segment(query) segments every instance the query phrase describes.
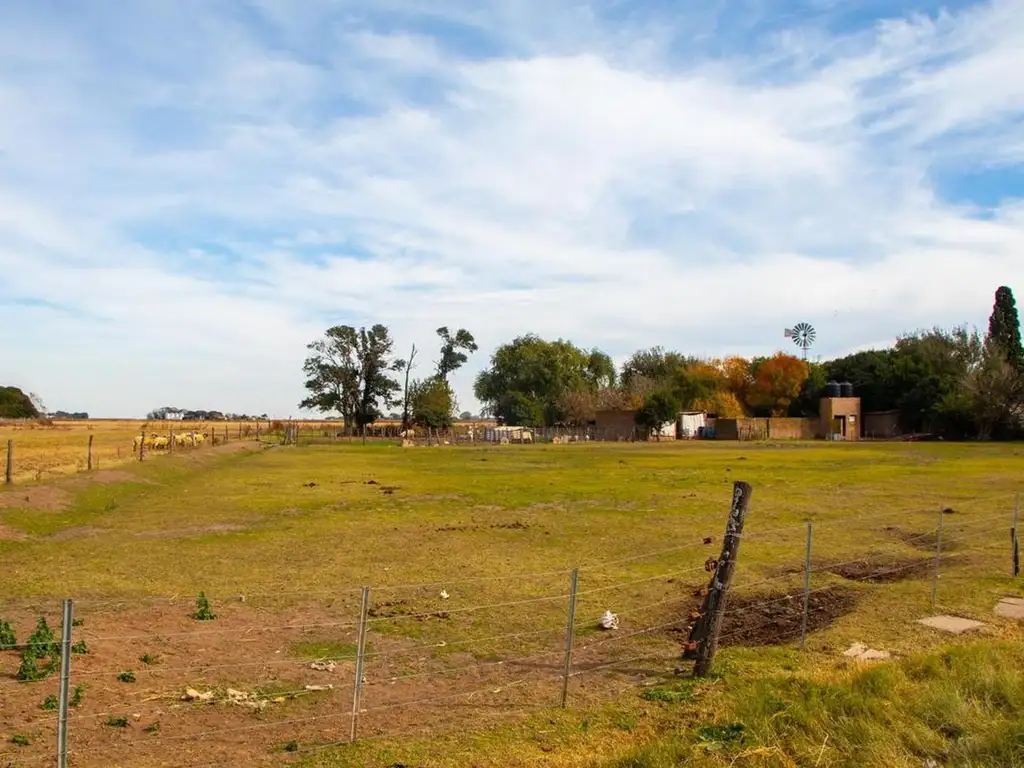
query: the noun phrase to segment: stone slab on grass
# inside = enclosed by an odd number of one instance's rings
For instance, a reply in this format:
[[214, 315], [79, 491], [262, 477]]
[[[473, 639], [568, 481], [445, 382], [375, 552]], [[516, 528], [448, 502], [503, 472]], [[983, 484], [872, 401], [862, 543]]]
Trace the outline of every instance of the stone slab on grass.
[[979, 629], [985, 626], [982, 622], [972, 620], [961, 617], [945, 615], [940, 615], [918, 620], [919, 623], [941, 631], [956, 635], [960, 635], [967, 632]]
[[995, 613], [1000, 616], [1020, 620], [1024, 620], [1024, 598], [1002, 598], [995, 608]]

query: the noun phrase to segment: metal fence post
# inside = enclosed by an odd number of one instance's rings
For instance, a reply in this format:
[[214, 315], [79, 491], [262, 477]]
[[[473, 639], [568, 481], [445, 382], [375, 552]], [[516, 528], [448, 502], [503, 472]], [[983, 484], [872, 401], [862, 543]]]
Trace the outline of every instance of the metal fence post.
[[58, 768], [67, 768], [67, 727], [69, 696], [70, 672], [73, 619], [73, 601], [66, 598], [63, 602], [63, 609], [59, 695], [59, 714], [57, 736], [57, 760]]
[[944, 512], [940, 509], [937, 530], [936, 548], [933, 577], [931, 600], [932, 612], [936, 613], [937, 597], [937, 588], [940, 566], [941, 549], [942, 545], [943, 521]]
[[14, 440], [8, 440], [7, 443], [6, 462], [5, 475], [5, 483], [10, 485], [13, 481], [13, 460]]
[[351, 718], [350, 743], [356, 742], [357, 727], [360, 708], [361, 692], [364, 670], [365, 650], [370, 587], [364, 585], [362, 592], [360, 618], [357, 645], [357, 654]]
[[801, 651], [806, 650], [806, 643], [809, 612], [809, 602], [811, 582], [811, 563], [812, 541], [813, 531], [812, 522], [808, 521], [807, 526], [805, 562], [804, 588], [803, 603], [803, 611], [801, 627], [801, 640], [800, 647]]
[[561, 708], [566, 708], [567, 704], [569, 680], [571, 675], [574, 638], [575, 619], [578, 585], [579, 567], [573, 569], [571, 576], [571, 585], [566, 636], [565, 659], [561, 700]]

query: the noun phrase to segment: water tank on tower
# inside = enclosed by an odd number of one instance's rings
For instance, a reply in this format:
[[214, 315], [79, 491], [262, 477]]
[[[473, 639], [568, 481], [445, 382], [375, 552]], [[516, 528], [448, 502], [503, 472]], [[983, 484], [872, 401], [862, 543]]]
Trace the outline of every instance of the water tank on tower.
[[826, 397], [833, 398], [840, 397], [840, 393], [841, 389], [839, 383], [834, 381], [828, 381], [826, 385]]
[[853, 385], [849, 382], [843, 382], [839, 384], [840, 397], [846, 398], [850, 398], [854, 396], [854, 392]]

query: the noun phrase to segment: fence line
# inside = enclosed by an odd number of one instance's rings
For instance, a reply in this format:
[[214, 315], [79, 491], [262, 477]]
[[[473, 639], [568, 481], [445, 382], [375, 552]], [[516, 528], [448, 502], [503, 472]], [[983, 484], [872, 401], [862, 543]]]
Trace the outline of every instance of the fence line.
[[[366, 631], [373, 626], [436, 615], [437, 611], [387, 616], [366, 616], [368, 594], [363, 587], [363, 614], [360, 620], [294, 623], [273, 627], [200, 629], [184, 632], [88, 636], [88, 632], [75, 632], [75, 636], [88, 642], [146, 640], [234, 634], [239, 641], [247, 636], [314, 628], [349, 629], [363, 627], [357, 653], [324, 658], [336, 661], [390, 659], [447, 647], [457, 648], [566, 633], [567, 643], [562, 647], [487, 661], [479, 660], [438, 669], [397, 674], [372, 669], [364, 684], [360, 665], [351, 684], [354, 697], [351, 713], [342, 711], [176, 735], [146, 737], [147, 743], [167, 743], [318, 722], [347, 719], [353, 729], [362, 715], [429, 706], [489, 693], [495, 694], [560, 680], [563, 702], [569, 699], [568, 681], [634, 662], [654, 659], [668, 664], [665, 654], [656, 650], [626, 659], [586, 661], [591, 655], [610, 648], [632, 650], [627, 641], [693, 622], [686, 608], [694, 606], [694, 594], [686, 592], [643, 604], [624, 607], [633, 616], [646, 616], [650, 624], [610, 633], [597, 639], [574, 639], [575, 631], [595, 626], [596, 618], [577, 619], [571, 608], [567, 626], [501, 633], [483, 637], [455, 639], [373, 651], [364, 650]], [[804, 587], [788, 595], [769, 594], [722, 611], [725, 622], [754, 608], [765, 609], [803, 595], [802, 625], [773, 634], [773, 643], [805, 637], [810, 596], [846, 583], [875, 583], [921, 567], [933, 558], [926, 556], [861, 574], [840, 575], [835, 570], [858, 564], [875, 564], [898, 556], [897, 551], [875, 552], [842, 561], [812, 561], [813, 548], [809, 539], [802, 567], [758, 580], [738, 582], [733, 589], [748, 592], [770, 584], [789, 583], [803, 575]], [[933, 528], [901, 538], [902, 544], [910, 548], [936, 537], [933, 589], [937, 591], [941, 572], [950, 557], [979, 552], [990, 554], [995, 546], [1006, 546], [1002, 525], [994, 524], [1006, 517], [1006, 513], [992, 513], [965, 518], [951, 517], [952, 525], [945, 525], [942, 513]], [[566, 664], [552, 662], [551, 674], [532, 675], [509, 681], [493, 682], [482, 688], [407, 701], [383, 702], [364, 707], [358, 695], [362, 687], [368, 697], [380, 689], [410, 681], [455, 676], [470, 672], [510, 671], [521, 665], [562, 657]], [[601, 595], [642, 584], [708, 571], [708, 565], [693, 565], [637, 579], [627, 578], [585, 589], [559, 587], [557, 594], [444, 609], [447, 616], [556, 602], [591, 595]], [[15, 727], [37, 727], [64, 722], [73, 725], [112, 716], [114, 712], [66, 714], [69, 681], [94, 679], [117, 672], [113, 667], [72, 672], [64, 661], [59, 701], [64, 707], [57, 717], [47, 715]], [[225, 669], [306, 667], [309, 661], [270, 659], [261, 661], [151, 668], [153, 675], [183, 673], [204, 678], [212, 671]], [[693, 543], [582, 567], [578, 573], [582, 576], [641, 560], [697, 549], [707, 545]], [[739, 629], [727, 629], [718, 638], [722, 643], [740, 639], [772, 621], [771, 615], [759, 615]], [[795, 542], [780, 536], [784, 530], [806, 528], [803, 522], [761, 534], [749, 533], [744, 537], [749, 543]], [[814, 523], [817, 528], [877, 521], [882, 513], [835, 518]], [[475, 580], [455, 580], [376, 588], [385, 591], [471, 582]], [[666, 621], [651, 611], [670, 604], [679, 604], [679, 614]], [[144, 701], [120, 703], [116, 706], [138, 709], [150, 701], [168, 698], [168, 693]], [[816, 574], [834, 576], [828, 584], [811, 588], [811, 576]], [[332, 679], [332, 697], [350, 688]], [[525, 577], [517, 574], [483, 579], [510, 582]], [[70, 646], [72, 631], [65, 620], [63, 645]], [[533, 574], [566, 577], [568, 570], [554, 570]], [[305, 688], [273, 694], [281, 697], [309, 692]], [[85, 599], [79, 605], [105, 605], [107, 601]], [[30, 681], [4, 681], [2, 687], [25, 685]], [[989, 565], [975, 562], [966, 563], [974, 572]], [[557, 694], [542, 707], [557, 706]], [[955, 553], [943, 549], [949, 543], [956, 547]], [[906, 526], [907, 515], [900, 515], [898, 521]], [[58, 748], [58, 755], [76, 753]], [[18, 649], [31, 648], [31, 644], [19, 644]], [[509, 716], [505, 708], [495, 716]], [[131, 604], [130, 598], [117, 603]]]

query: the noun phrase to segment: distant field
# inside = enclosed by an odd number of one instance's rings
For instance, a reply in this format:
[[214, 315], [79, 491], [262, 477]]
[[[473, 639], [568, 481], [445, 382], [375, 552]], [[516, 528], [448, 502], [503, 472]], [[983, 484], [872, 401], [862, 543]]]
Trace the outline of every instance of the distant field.
[[[1015, 445], [755, 443], [615, 444], [404, 448], [391, 444], [269, 447], [237, 438], [224, 445], [107, 471], [19, 484], [0, 493], [0, 556], [4, 585], [0, 613], [24, 638], [41, 612], [58, 625], [60, 598], [73, 597], [89, 653], [73, 658], [72, 683], [86, 686], [70, 730], [75, 766], [278, 764], [295, 760], [322, 766], [574, 766], [611, 764], [668, 729], [716, 719], [711, 703], [759, 677], [783, 672], [809, 680], [832, 679], [850, 665], [839, 653], [856, 640], [903, 655], [951, 642], [913, 621], [929, 614], [938, 520], [944, 508], [938, 608], [985, 620], [992, 638], [1022, 640], [1019, 627], [991, 614], [997, 598], [1021, 588], [1010, 576], [1009, 531], [1024, 451]], [[726, 677], [697, 691], [672, 683], [689, 617], [708, 578], [704, 561], [718, 554], [734, 479], [755, 488], [718, 662]], [[16, 683], [17, 655], [0, 653], [0, 756], [42, 760], [53, 755], [53, 713], [39, 708], [57, 682]], [[697, 765], [815, 765], [846, 765], [833, 746], [784, 742], [790, 762], [742, 758], [737, 744], [699, 751]], [[370, 585], [370, 625], [358, 744], [348, 747], [354, 651], [362, 585]], [[61, 446], [61, 436], [97, 434], [130, 447], [138, 422], [92, 423], [75, 432], [17, 431], [18, 443]], [[569, 711], [560, 710], [570, 569], [581, 567]], [[806, 519], [815, 520], [809, 652], [798, 653]], [[199, 590], [210, 597], [217, 619], [203, 623], [190, 618]], [[225, 702], [229, 687], [268, 702], [262, 710]], [[219, 704], [182, 702], [188, 688], [214, 692]], [[596, 627], [605, 609], [619, 614], [620, 628], [607, 634]], [[328, 672], [309, 668], [318, 657], [337, 662]], [[13, 735], [25, 735], [29, 746], [10, 745]], [[862, 765], [901, 765], [871, 758]], [[135, 683], [117, 680], [131, 669]]]
[[[255, 438], [258, 427], [262, 436], [270, 438], [269, 429], [276, 421], [215, 421], [207, 422], [120, 420], [79, 420], [57, 421], [45, 424], [34, 420], [0, 421], [0, 458], [4, 455], [9, 439], [15, 442], [14, 481], [37, 481], [83, 471], [87, 468], [89, 437], [93, 437], [93, 467], [101, 469], [115, 468], [138, 458], [133, 452], [133, 440], [142, 432], [166, 435], [173, 431], [177, 433], [192, 431], [215, 434], [218, 442]], [[288, 423], [298, 425], [304, 430], [336, 432], [343, 429], [343, 421], [297, 420]], [[396, 422], [385, 420], [375, 425], [377, 431], [396, 426]]]

